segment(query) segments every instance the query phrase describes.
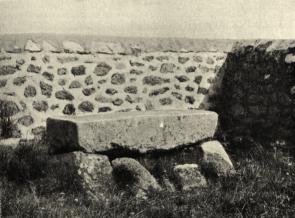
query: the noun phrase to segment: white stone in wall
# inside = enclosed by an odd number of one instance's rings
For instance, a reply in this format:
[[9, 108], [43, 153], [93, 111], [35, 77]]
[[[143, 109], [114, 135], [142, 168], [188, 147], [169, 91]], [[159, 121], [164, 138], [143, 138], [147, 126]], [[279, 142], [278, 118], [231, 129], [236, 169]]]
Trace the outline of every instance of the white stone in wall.
[[64, 41], [63, 44], [63, 48], [65, 52], [74, 53], [84, 53], [85, 51], [83, 47], [79, 44], [75, 42], [71, 41]]
[[109, 43], [103, 42], [92, 42], [91, 47], [92, 52], [102, 53], [107, 54], [111, 54], [113, 53], [107, 45]]
[[291, 63], [295, 62], [295, 55], [291, 54], [287, 54], [289, 55], [286, 55], [285, 60], [286, 63]]
[[26, 51], [33, 52], [40, 52], [42, 50], [40, 45], [39, 45], [31, 40], [28, 40], [26, 43], [24, 50]]
[[59, 52], [59, 49], [53, 46], [53, 45], [46, 41], [43, 41], [42, 46], [42, 47], [44, 51], [53, 52]]
[[125, 54], [126, 52], [125, 50], [120, 43], [108, 43], [107, 45], [108, 47], [113, 53], [118, 54]]

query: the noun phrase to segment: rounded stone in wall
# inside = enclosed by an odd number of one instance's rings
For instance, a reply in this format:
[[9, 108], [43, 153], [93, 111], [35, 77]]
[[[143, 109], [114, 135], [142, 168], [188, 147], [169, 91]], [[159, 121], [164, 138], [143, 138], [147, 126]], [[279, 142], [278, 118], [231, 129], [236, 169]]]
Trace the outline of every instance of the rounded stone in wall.
[[53, 110], [57, 109], [58, 107], [59, 109], [59, 104], [55, 104], [51, 105], [50, 109]]
[[55, 76], [51, 73], [45, 71], [45, 72], [42, 73], [42, 76], [46, 79], [50, 81], [53, 81], [54, 77]]
[[200, 84], [202, 80], [202, 76], [200, 75], [201, 76], [196, 76], [194, 80], [195, 83]]
[[48, 84], [41, 81], [40, 82], [41, 94], [48, 97], [51, 97], [52, 92], [53, 88], [52, 86]]
[[26, 81], [26, 76], [22, 76], [24, 77], [17, 77], [13, 79], [13, 84], [17, 86], [19, 86], [23, 85]]
[[45, 132], [46, 130], [44, 126], [39, 126], [37, 127], [32, 129], [31, 131], [33, 135], [41, 137], [45, 135]]
[[92, 85], [93, 84], [93, 80], [91, 76], [90, 75], [86, 77], [84, 81], [86, 85]]
[[94, 105], [89, 101], [84, 101], [78, 105], [78, 109], [83, 112], [92, 112], [94, 109]]
[[192, 104], [194, 104], [195, 100], [196, 99], [192, 96], [186, 96], [185, 99], [185, 103]]
[[48, 109], [48, 103], [46, 101], [42, 100], [40, 101], [33, 101], [32, 105], [34, 109], [40, 112], [46, 112]]
[[172, 99], [168, 97], [166, 98], [159, 99], [160, 104], [163, 105], [171, 105], [173, 101], [172, 100]]
[[189, 78], [187, 76], [183, 75], [179, 76], [175, 76], [176, 79], [180, 82], [185, 82], [189, 81]]
[[112, 67], [104, 62], [101, 62], [100, 64], [99, 62], [95, 68], [93, 73], [98, 76], [105, 76], [111, 71]]
[[27, 97], [35, 97], [37, 92], [35, 87], [30, 85], [26, 87], [25, 86], [24, 92], [24, 96]]
[[130, 74], [139, 75], [143, 74], [143, 71], [141, 70], [131, 69], [130, 72]]
[[85, 75], [86, 71], [85, 73], [86, 69], [85, 66], [81, 65], [74, 67], [72, 67], [71, 72], [74, 76], [76, 76]]
[[89, 96], [93, 94], [94, 92], [95, 94], [95, 88], [91, 87], [93, 88], [84, 88], [82, 91], [82, 92], [85, 96]]
[[63, 86], [66, 84], [66, 80], [64, 79], [59, 79], [58, 81], [58, 85]]
[[26, 116], [23, 116], [18, 119], [18, 123], [22, 125], [27, 127], [33, 124], [34, 122], [34, 121], [33, 117], [29, 115], [24, 115]]
[[106, 106], [107, 107], [100, 107], [98, 110], [98, 112], [107, 112], [113, 110], [111, 108]]
[[164, 83], [169, 83], [170, 81], [170, 79], [163, 78], [158, 76], [154, 76], [150, 75], [152, 76], [145, 76], [143, 79], [143, 84], [154, 86], [156, 85], [160, 85]]
[[74, 96], [69, 92], [65, 90], [59, 90], [61, 91], [57, 91], [55, 94], [55, 97], [58, 99], [63, 100], [67, 100], [72, 101], [74, 98]]
[[177, 92], [172, 92], [171, 94], [176, 98], [179, 100], [182, 100], [182, 94], [181, 94]]
[[20, 112], [20, 110], [18, 106], [14, 101], [6, 100], [0, 100], [0, 110], [3, 116], [13, 116]]
[[107, 88], [105, 92], [105, 93], [109, 95], [113, 95], [119, 92], [115, 89], [111, 88]]
[[115, 106], [119, 106], [123, 104], [124, 102], [122, 99], [118, 98], [112, 101], [112, 102]]
[[125, 83], [126, 81], [125, 76], [124, 74], [116, 73], [112, 75], [111, 79], [111, 83], [115, 85], [120, 85]]
[[81, 88], [82, 86], [82, 85], [78, 80], [74, 80], [74, 82], [73, 80], [69, 86], [70, 89]]
[[2, 79], [4, 80], [0, 80], [0, 88], [5, 87], [7, 83], [7, 79]]
[[176, 65], [172, 63], [164, 63], [161, 65], [160, 72], [163, 73], [174, 73], [174, 68], [175, 70]]
[[190, 73], [195, 72], [197, 68], [195, 67], [197, 66], [190, 66], [186, 68], [186, 73]]
[[67, 69], [65, 68], [58, 68], [57, 73], [59, 75], [66, 75], [67, 73]]
[[168, 87], [164, 87], [162, 88], [156, 89], [151, 91], [149, 94], [149, 96], [155, 96], [166, 93], [170, 88]]
[[189, 59], [189, 57], [178, 57], [178, 61], [181, 65], [182, 64], [186, 63]]
[[124, 92], [132, 94], [137, 94], [137, 90], [138, 92], [137, 87], [138, 86], [128, 86], [124, 88]]
[[72, 104], [66, 104], [63, 110], [63, 114], [70, 115], [74, 115], [76, 110], [74, 105]]

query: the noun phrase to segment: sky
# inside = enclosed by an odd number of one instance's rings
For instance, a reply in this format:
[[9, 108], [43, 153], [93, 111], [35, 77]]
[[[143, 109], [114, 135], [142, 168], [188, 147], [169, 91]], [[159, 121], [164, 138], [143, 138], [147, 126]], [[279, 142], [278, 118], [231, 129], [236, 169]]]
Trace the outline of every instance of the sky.
[[207, 38], [213, 39], [217, 38], [238, 39], [268, 38], [281, 38], [290, 39], [295, 38], [295, 0], [0, 0], [0, 34], [13, 33], [69, 33], [88, 34], [109, 36], [164, 37]]

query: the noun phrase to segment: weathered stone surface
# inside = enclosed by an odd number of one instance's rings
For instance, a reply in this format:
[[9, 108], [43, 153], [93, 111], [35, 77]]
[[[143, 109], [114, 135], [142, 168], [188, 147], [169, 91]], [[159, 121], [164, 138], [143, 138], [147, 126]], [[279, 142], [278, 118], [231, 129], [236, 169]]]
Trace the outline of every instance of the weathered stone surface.
[[138, 88], [137, 90], [137, 86], [128, 86], [124, 88], [124, 92], [131, 94], [137, 94]]
[[129, 102], [130, 104], [137, 103], [141, 102], [142, 100], [142, 98], [140, 97], [135, 97], [133, 98], [129, 95], [128, 94], [125, 98], [125, 101]]
[[154, 86], [156, 85], [160, 85], [164, 83], [169, 83], [170, 81], [170, 79], [163, 78], [158, 76], [147, 76], [143, 78], [143, 84]]
[[167, 56], [159, 56], [155, 58], [157, 59], [157, 60], [162, 62], [166, 60], [167, 62], [169, 59], [169, 57]]
[[189, 81], [189, 77], [185, 76], [186, 75], [182, 75], [180, 76], [175, 76], [176, 79], [180, 82], [185, 82]]
[[23, 77], [17, 77], [13, 79], [13, 84], [17, 86], [19, 86], [23, 85], [26, 81], [26, 76], [21, 76]]
[[100, 95], [99, 95], [95, 97], [95, 99], [97, 102], [104, 103], [111, 103], [112, 102], [112, 98], [108, 98], [104, 96]]
[[63, 48], [66, 53], [84, 53], [85, 51], [83, 47], [79, 44], [75, 42], [71, 41], [65, 41], [61, 44], [63, 44]]
[[91, 76], [90, 75], [86, 77], [84, 81], [86, 85], [92, 85], [93, 84], [93, 80]]
[[68, 100], [70, 101], [74, 99], [74, 96], [69, 92], [65, 90], [60, 90], [59, 92], [58, 90], [55, 94], [55, 97], [58, 99], [64, 100]]
[[129, 60], [130, 66], [135, 67], [133, 66], [137, 67], [141, 67], [145, 65], [144, 64], [139, 62], [130, 60], [130, 62]]
[[72, 104], [66, 104], [63, 110], [63, 114], [70, 115], [74, 115], [76, 110], [74, 105]]
[[185, 103], [194, 104], [195, 100], [196, 99], [192, 96], [186, 96], [185, 99]]
[[18, 119], [18, 123], [22, 125], [27, 127], [33, 124], [34, 122], [34, 121], [33, 117], [29, 115], [24, 115], [26, 116], [23, 116]]
[[78, 109], [83, 112], [92, 112], [94, 109], [94, 105], [89, 101], [85, 101], [81, 102], [78, 106]]
[[40, 82], [41, 94], [48, 97], [52, 97], [51, 96], [53, 90], [53, 86], [41, 81]]
[[199, 63], [203, 61], [203, 58], [200, 56], [194, 56], [193, 58], [193, 62], [194, 61]]
[[68, 82], [64, 79], [59, 79], [58, 81], [58, 85], [63, 86]]
[[104, 107], [100, 107], [98, 108], [98, 112], [108, 112], [112, 110], [110, 107], [106, 106]]
[[194, 80], [195, 83], [200, 84], [202, 80], [202, 76], [200, 75], [201, 76], [196, 76]]
[[95, 93], [95, 88], [91, 87], [92, 88], [84, 88], [82, 91], [82, 92], [85, 96], [89, 96]]
[[25, 60], [23, 59], [17, 59], [16, 62], [17, 65], [21, 65], [25, 64]]
[[186, 86], [185, 89], [185, 90], [189, 92], [193, 92], [194, 90], [194, 88], [190, 86]]
[[69, 89], [81, 88], [82, 86], [82, 85], [78, 80], [74, 80], [74, 82], [73, 80], [69, 86]]
[[186, 144], [197, 142], [213, 136], [216, 129], [218, 116], [215, 112], [205, 111], [179, 111], [156, 111], [142, 112], [110, 113], [102, 115], [94, 115], [71, 117], [59, 117], [47, 119], [47, 132], [52, 149], [56, 151], [64, 149], [71, 150], [77, 150], [84, 149], [88, 152], [108, 151], [116, 147], [117, 145], [130, 150], [135, 150], [143, 153], [159, 149], [168, 150]]
[[35, 87], [30, 85], [28, 86], [24, 89], [24, 96], [27, 97], [35, 97], [37, 92]]
[[95, 68], [93, 73], [98, 76], [105, 76], [109, 73], [112, 68], [112, 67], [104, 62], [102, 62], [98, 64], [97, 65]]
[[7, 83], [7, 79], [2, 79], [4, 80], [0, 80], [0, 88], [5, 87]]
[[119, 106], [123, 104], [124, 102], [122, 99], [118, 98], [112, 101], [112, 102], [115, 106]]
[[24, 50], [26, 51], [33, 52], [40, 52], [42, 50], [40, 45], [39, 45], [35, 42], [31, 41], [33, 40], [28, 40], [26, 43]]
[[85, 75], [86, 71], [85, 73], [86, 69], [84, 65], [78, 65], [80, 66], [72, 67], [71, 72], [74, 76], [76, 76]]
[[75, 62], [79, 60], [78, 57], [69, 56], [66, 56], [62, 57], [57, 57], [58, 62], [60, 62], [62, 64], [71, 62]]
[[13, 116], [20, 112], [20, 110], [18, 106], [14, 101], [6, 100], [1, 100], [0, 98], [0, 111], [2, 116], [6, 117]]
[[42, 100], [40, 101], [33, 101], [32, 105], [34, 109], [40, 112], [46, 112], [48, 109], [48, 103], [46, 101]]
[[130, 74], [139, 75], [143, 74], [143, 71], [141, 70], [131, 69], [130, 72]]
[[149, 62], [153, 60], [154, 58], [154, 56], [146, 56], [142, 58], [143, 60]]
[[156, 89], [151, 91], [149, 94], [149, 96], [155, 96], [163, 94], [169, 90], [171, 88], [167, 87], [163, 87], [163, 88]]
[[42, 47], [44, 51], [56, 53], [60, 52], [60, 50], [48, 42], [47, 41], [43, 41], [42, 43]]
[[171, 105], [173, 101], [170, 97], [165, 97], [167, 98], [163, 98], [159, 99], [160, 104], [163, 105]]
[[126, 82], [126, 79], [124, 74], [118, 73], [116, 73], [112, 75], [111, 79], [111, 83], [115, 85], [120, 85]]
[[46, 79], [50, 81], [53, 81], [54, 77], [55, 76], [51, 73], [45, 71], [45, 72], [42, 73], [42, 76]]
[[176, 65], [172, 63], [164, 63], [161, 65], [160, 72], [163, 73], [174, 73], [174, 68], [175, 70]]
[[0, 76], [4, 76], [8, 75], [13, 74], [16, 72], [17, 68], [15, 66], [9, 65], [2, 65], [0, 68]]
[[36, 61], [38, 59], [34, 56], [32, 56], [31, 59], [31, 61]]
[[161, 188], [155, 178], [150, 174], [148, 170], [144, 167], [137, 161], [131, 158], [119, 158], [112, 161], [114, 178], [121, 188], [129, 190], [133, 194], [137, 197], [139, 198], [144, 197], [146, 197], [146, 193], [151, 190], [161, 190]]
[[186, 68], [186, 73], [190, 73], [195, 72], [197, 68], [194, 66], [190, 66]]
[[[109, 196], [109, 194], [114, 185], [112, 172], [112, 168], [109, 161], [107, 156], [94, 154], [88, 154], [81, 152], [72, 152], [64, 154], [52, 156], [52, 158], [50, 161], [51, 168], [57, 170], [61, 168], [66, 168], [70, 174], [72, 173], [71, 177], [75, 178], [75, 182], [79, 189], [89, 198], [94, 200], [105, 201]], [[62, 176], [60, 179], [64, 179]]]
[[27, 72], [30, 72], [39, 74], [41, 71], [41, 66], [37, 66], [32, 64], [30, 64], [27, 69]]
[[186, 63], [189, 59], [189, 57], [178, 57], [178, 62], [182, 64]]
[[208, 57], [206, 61], [206, 63], [210, 65], [214, 64], [214, 60], [210, 57]]
[[149, 68], [149, 70], [153, 71], [157, 70], [157, 67], [152, 65], [150, 65]]
[[105, 93], [109, 95], [113, 95], [119, 92], [115, 89], [111, 88], [107, 88], [105, 92]]
[[178, 184], [183, 191], [189, 191], [197, 188], [206, 187], [207, 185], [206, 179], [205, 178], [201, 173], [198, 165], [196, 164], [184, 164], [182, 165], [178, 165], [174, 167], [173, 171]]
[[210, 141], [201, 144], [201, 148], [203, 152], [202, 167], [206, 172], [212, 174], [216, 176], [224, 176], [229, 175], [233, 173], [235, 173], [234, 167], [228, 155], [221, 144], [217, 141]]
[[65, 68], [58, 68], [57, 73], [57, 74], [61, 76], [62, 75], [66, 75], [67, 73], [67, 69]]
[[172, 92], [171, 94], [176, 98], [179, 100], [182, 100], [182, 94], [181, 94], [177, 92]]

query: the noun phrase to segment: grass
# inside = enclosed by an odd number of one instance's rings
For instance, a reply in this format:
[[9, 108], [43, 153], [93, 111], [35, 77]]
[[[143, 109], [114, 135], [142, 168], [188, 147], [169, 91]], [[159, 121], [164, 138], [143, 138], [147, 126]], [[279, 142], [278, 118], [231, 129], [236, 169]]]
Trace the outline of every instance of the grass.
[[[14, 151], [5, 147], [0, 147], [0, 168], [1, 188], [2, 216], [29, 217], [155, 217], [283, 217], [293, 217], [295, 212], [295, 163], [288, 153], [276, 148], [272, 149], [257, 145], [243, 149], [227, 147], [234, 161], [237, 172], [234, 176], [221, 178], [209, 181], [209, 187], [189, 192], [174, 192], [162, 191], [149, 193], [149, 199], [137, 200], [120, 191], [115, 191], [107, 204], [101, 204], [86, 199], [75, 187], [66, 169], [48, 169], [48, 157], [45, 145], [35, 143], [21, 146]], [[69, 177], [68, 182], [60, 183], [58, 179], [60, 176]]]

